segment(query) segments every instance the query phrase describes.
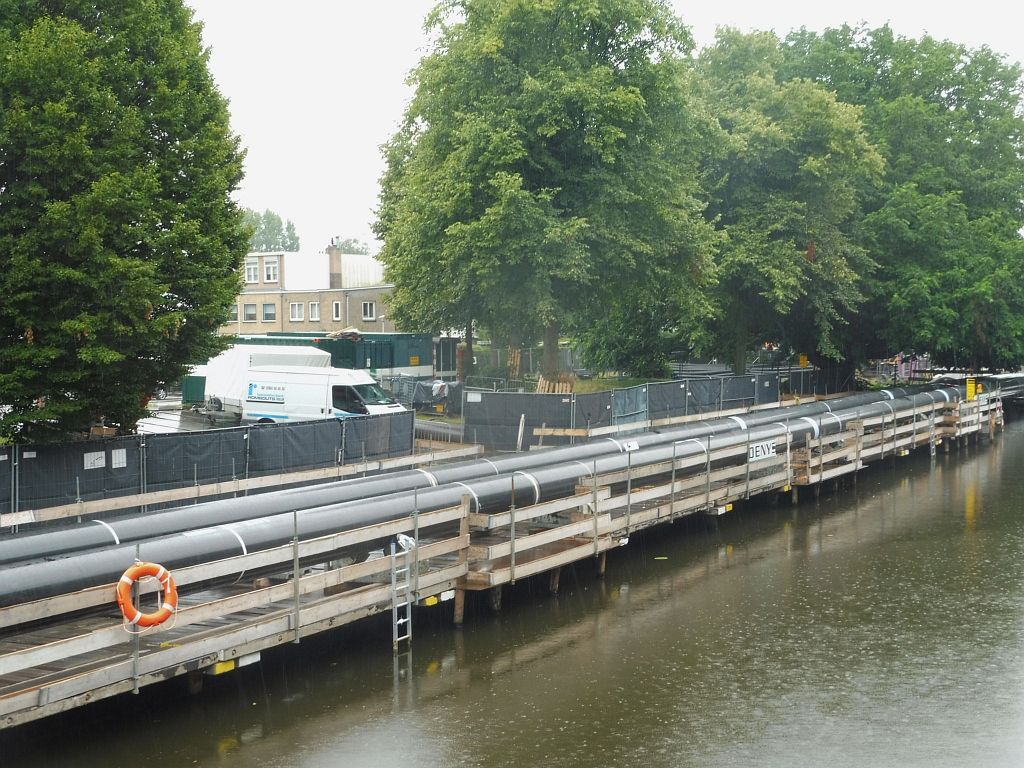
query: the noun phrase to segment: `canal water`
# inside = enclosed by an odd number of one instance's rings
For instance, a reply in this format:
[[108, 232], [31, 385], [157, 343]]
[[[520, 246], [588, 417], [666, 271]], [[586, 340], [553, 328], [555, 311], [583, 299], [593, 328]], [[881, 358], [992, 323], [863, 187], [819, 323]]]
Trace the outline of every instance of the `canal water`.
[[450, 610], [419, 612], [411, 661], [395, 672], [387, 622], [372, 622], [264, 655], [263, 663], [208, 681], [203, 694], [190, 697], [181, 681], [0, 734], [0, 766], [213, 766], [253, 768], [523, 766], [1012, 766], [1024, 765], [1024, 421], [1016, 420], [992, 443], [886, 461], [860, 474], [855, 486], [803, 497], [800, 504], [752, 502], [718, 522], [688, 521], [650, 531], [609, 556], [606, 575], [599, 580], [590, 561], [563, 573], [559, 596], [549, 596], [546, 581], [520, 582], [506, 594], [502, 613], [493, 616], [483, 602], [473, 603], [463, 631], [450, 627]]

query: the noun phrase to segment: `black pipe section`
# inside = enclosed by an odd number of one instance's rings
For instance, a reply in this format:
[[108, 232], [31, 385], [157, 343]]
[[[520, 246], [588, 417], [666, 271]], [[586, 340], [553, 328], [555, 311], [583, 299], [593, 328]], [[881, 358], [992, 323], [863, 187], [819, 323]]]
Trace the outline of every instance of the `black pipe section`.
[[423, 489], [450, 482], [526, 470], [568, 460], [582, 460], [598, 456], [622, 452], [626, 442], [631, 441], [642, 447], [684, 439], [701, 437], [777, 421], [780, 410], [790, 419], [809, 417], [911, 394], [924, 387], [860, 393], [827, 401], [815, 401], [781, 409], [769, 409], [738, 416], [696, 422], [626, 437], [599, 439], [576, 445], [484, 459], [471, 460], [416, 470], [293, 488], [248, 496], [200, 503], [146, 514], [103, 518], [94, 517], [81, 523], [52, 529], [5, 536], [0, 541], [0, 565], [8, 564], [168, 535], [174, 533], [333, 504], [405, 490]]
[[777, 411], [764, 416], [775, 420], [748, 428], [734, 422], [732, 430], [699, 438], [674, 436], [679, 439], [641, 446], [624, 453], [573, 458], [526, 471], [511, 469], [497, 476], [446, 483], [435, 487], [337, 503], [314, 508], [198, 529], [130, 544], [89, 551], [54, 560], [20, 563], [0, 569], [0, 606], [6, 606], [116, 581], [138, 554], [142, 560], [158, 562], [171, 570], [286, 544], [292, 539], [296, 524], [302, 540], [408, 517], [417, 511], [426, 512], [456, 505], [468, 494], [474, 511], [485, 512], [508, 509], [514, 498], [517, 507], [567, 495], [588, 476], [698, 455], [724, 447], [767, 440], [791, 433], [794, 444], [802, 444], [808, 437], [841, 432], [850, 421], [880, 416], [895, 416], [943, 400], [958, 400], [959, 391], [950, 388], [851, 408], [797, 417]]

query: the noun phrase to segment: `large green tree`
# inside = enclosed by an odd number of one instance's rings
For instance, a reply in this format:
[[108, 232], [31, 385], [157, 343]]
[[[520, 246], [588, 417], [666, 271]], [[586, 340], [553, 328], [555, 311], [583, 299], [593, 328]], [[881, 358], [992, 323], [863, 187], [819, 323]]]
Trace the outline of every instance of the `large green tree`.
[[697, 63], [709, 102], [714, 105], [723, 133], [722, 143], [713, 146], [708, 161], [711, 202], [707, 213], [725, 235], [718, 257], [716, 344], [720, 353], [731, 354], [736, 370], [743, 371], [746, 353], [759, 342], [773, 340], [823, 359], [844, 359], [839, 331], [856, 312], [863, 298], [862, 284], [874, 265], [854, 236], [862, 201], [882, 176], [883, 159], [869, 141], [860, 120], [860, 108], [844, 104], [822, 86], [805, 79], [782, 80], [779, 73], [783, 58], [779, 39], [772, 33], [745, 33], [723, 28], [714, 45], [703, 51]]
[[693, 46], [688, 33], [663, 0], [450, 0], [439, 5], [428, 21], [437, 41], [411, 77], [417, 91], [400, 130], [388, 145], [377, 228], [388, 278], [396, 284], [391, 310], [402, 325], [435, 330], [481, 324], [513, 343], [544, 335], [546, 370], [554, 369], [559, 331], [568, 323], [586, 328], [626, 295], [681, 293], [685, 286], [704, 281], [712, 234], [700, 214], [697, 162], [705, 118], [692, 102], [685, 58]]
[[211, 80], [198, 26], [181, 0], [55, 0], [45, 3], [0, 0], [0, 243], [0, 404], [0, 435], [26, 439], [25, 423], [52, 424], [69, 432], [100, 416], [131, 426], [143, 411], [143, 399], [158, 383], [180, 377], [188, 363], [206, 359], [223, 345], [215, 334], [239, 288], [238, 266], [248, 243], [240, 212], [229, 196], [243, 175], [239, 145], [229, 128], [226, 104]]
[[865, 204], [862, 241], [879, 266], [869, 287], [870, 298], [853, 329], [850, 344], [877, 356], [908, 349], [931, 352], [940, 362], [964, 365], [1017, 365], [1024, 361], [1024, 248], [1019, 231], [1024, 227], [1024, 115], [1020, 66], [984, 47], [976, 50], [925, 36], [918, 40], [899, 37], [887, 25], [876, 29], [844, 26], [819, 34], [802, 30], [785, 39], [785, 76], [817, 79], [849, 104], [862, 105], [865, 128], [888, 162], [884, 184]]
[[247, 208], [243, 211], [246, 226], [252, 231], [249, 247], [250, 251], [257, 252], [265, 252], [284, 251], [295, 252], [299, 250], [300, 243], [294, 223], [290, 220], [283, 220], [281, 216], [270, 209], [266, 209], [263, 213]]

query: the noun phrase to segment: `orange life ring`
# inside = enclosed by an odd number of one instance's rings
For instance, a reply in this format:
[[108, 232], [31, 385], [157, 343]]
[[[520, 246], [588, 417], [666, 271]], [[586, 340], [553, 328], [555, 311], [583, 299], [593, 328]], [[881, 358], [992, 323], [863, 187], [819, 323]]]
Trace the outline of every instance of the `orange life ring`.
[[[141, 627], [149, 627], [161, 624], [173, 615], [177, 607], [178, 597], [176, 585], [169, 571], [157, 564], [139, 562], [127, 569], [120, 579], [117, 586], [117, 601], [123, 615], [130, 625], [137, 625]], [[160, 581], [163, 596], [160, 609], [152, 613], [143, 613], [135, 607], [132, 595], [132, 587], [142, 577], [154, 577]]]

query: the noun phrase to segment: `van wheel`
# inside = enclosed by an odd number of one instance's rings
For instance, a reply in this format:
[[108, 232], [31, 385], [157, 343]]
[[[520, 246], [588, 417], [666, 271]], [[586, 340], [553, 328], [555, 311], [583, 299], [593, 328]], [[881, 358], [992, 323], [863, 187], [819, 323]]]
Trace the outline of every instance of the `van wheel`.
[[275, 422], [271, 419], [267, 418], [260, 418], [257, 423], [260, 424], [270, 424]]

